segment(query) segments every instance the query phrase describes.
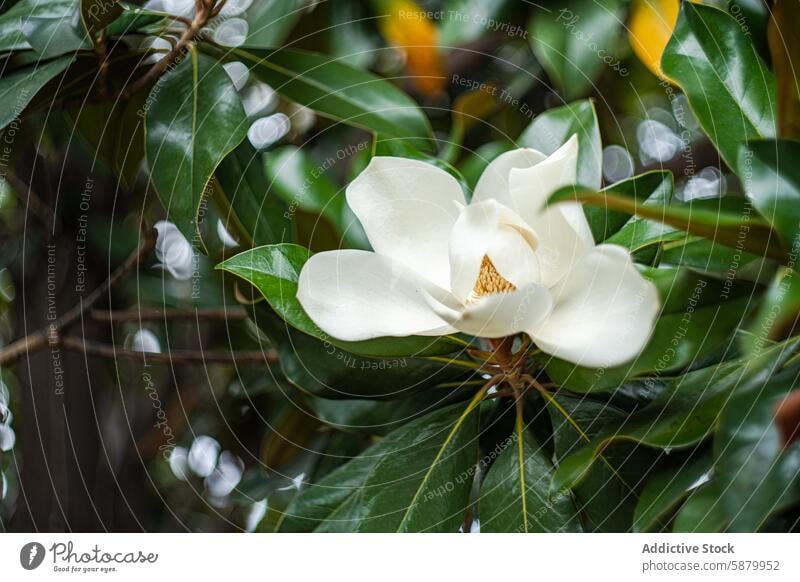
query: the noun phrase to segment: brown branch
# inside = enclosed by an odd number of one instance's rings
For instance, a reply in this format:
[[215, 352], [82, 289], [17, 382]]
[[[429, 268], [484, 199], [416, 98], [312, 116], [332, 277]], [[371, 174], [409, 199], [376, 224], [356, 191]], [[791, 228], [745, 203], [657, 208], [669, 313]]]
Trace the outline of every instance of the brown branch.
[[46, 228], [51, 229], [51, 232], [58, 230], [58, 226], [55, 215], [51, 211], [48, 205], [34, 192], [32, 188], [12, 172], [8, 172], [3, 176], [19, 199], [43, 224]]
[[119, 310], [94, 310], [90, 311], [90, 317], [96, 320], [116, 323], [129, 322], [189, 319], [190, 320], [242, 320], [247, 319], [247, 313], [243, 308], [233, 307], [229, 308], [168, 309], [141, 309]]
[[173, 65], [180, 60], [191, 43], [204, 27], [213, 15], [214, 2], [197, 0], [195, 16], [173, 47], [166, 55], [152, 66], [145, 74], [130, 85], [124, 88], [120, 95], [120, 99], [127, 100], [134, 94], [157, 80]]
[[44, 348], [48, 344], [58, 344], [60, 332], [80, 318], [85, 311], [89, 309], [108, 292], [111, 287], [135, 268], [148, 253], [153, 249], [156, 239], [155, 230], [143, 235], [142, 241], [137, 249], [98, 287], [62, 316], [44, 328], [10, 344], [0, 352], [0, 366], [10, 364], [29, 352]]
[[171, 350], [165, 353], [149, 352], [117, 348], [116, 346], [103, 344], [78, 337], [67, 336], [62, 338], [61, 344], [64, 348], [82, 352], [90, 356], [109, 358], [122, 358], [178, 364], [187, 364], [200, 362], [211, 363], [275, 363], [279, 360], [277, 354], [274, 350], [241, 352], [217, 350]]

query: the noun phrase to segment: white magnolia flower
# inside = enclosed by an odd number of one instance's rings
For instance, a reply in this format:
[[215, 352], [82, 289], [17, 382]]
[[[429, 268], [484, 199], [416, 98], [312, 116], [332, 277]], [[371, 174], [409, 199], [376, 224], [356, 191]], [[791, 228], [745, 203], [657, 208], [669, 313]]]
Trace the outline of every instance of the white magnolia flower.
[[486, 167], [467, 206], [459, 183], [445, 171], [422, 161], [392, 157], [376, 157], [346, 190], [347, 201], [363, 225], [374, 251], [338, 250], [313, 255], [300, 273], [297, 297], [308, 314], [323, 331], [340, 340], [355, 341], [384, 336], [439, 335], [461, 332], [491, 339], [525, 332], [546, 353], [586, 366], [614, 366], [634, 358], [648, 342], [660, 306], [655, 286], [638, 272], [626, 248], [605, 244], [596, 246], [580, 204], [567, 202], [545, 208], [547, 197], [560, 187], [576, 183], [578, 144], [575, 136], [549, 157], [533, 149], [518, 149], [502, 154]]

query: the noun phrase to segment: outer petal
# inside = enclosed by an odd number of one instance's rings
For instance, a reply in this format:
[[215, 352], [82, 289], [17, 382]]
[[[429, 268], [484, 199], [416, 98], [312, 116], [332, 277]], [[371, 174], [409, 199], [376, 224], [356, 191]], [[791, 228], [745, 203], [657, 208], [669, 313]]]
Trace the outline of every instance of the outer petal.
[[512, 211], [494, 200], [489, 200], [481, 203], [473, 203], [462, 209], [450, 235], [450, 289], [461, 301], [465, 301], [475, 286], [483, 257], [489, 255], [499, 272], [518, 287], [536, 279], [526, 278], [523, 274], [539, 269], [530, 266], [530, 262], [535, 262], [533, 251], [537, 245], [536, 235], [526, 223]]
[[379, 254], [396, 259], [442, 287], [449, 285], [448, 239], [450, 231], [464, 203], [464, 197], [460, 185], [450, 174], [428, 163], [404, 158], [375, 156], [367, 167], [346, 189], [347, 202], [360, 221], [374, 250]]
[[600, 245], [585, 256], [559, 285], [553, 289], [554, 303], [552, 312], [544, 322], [529, 329], [528, 333], [542, 350], [557, 357], [585, 366], [594, 367], [607, 367], [623, 364], [638, 355], [645, 346], [652, 332], [659, 309], [659, 301], [655, 286], [637, 271], [627, 250], [614, 245]]
[[552, 296], [547, 288], [536, 283], [531, 283], [513, 292], [489, 295], [469, 304], [459, 312], [445, 308], [439, 304], [430, 303], [432, 307], [444, 319], [459, 331], [479, 337], [494, 338], [516, 334], [529, 329], [545, 319], [550, 312], [553, 304]]
[[429, 306], [439, 301], [448, 301], [449, 293], [439, 288], [399, 262], [372, 252], [357, 250], [339, 250], [319, 253], [310, 257], [299, 275], [297, 298], [311, 319], [325, 332], [336, 338], [347, 341], [356, 341], [385, 336], [440, 335], [454, 332]]
[[529, 168], [545, 160], [547, 156], [534, 149], [526, 148], [520, 148], [503, 153], [490, 162], [479, 179], [473, 195], [472, 202], [477, 203], [493, 199], [508, 207], [513, 209], [513, 201], [510, 196], [509, 179], [510, 172], [514, 168]]
[[544, 161], [529, 169], [512, 169], [510, 176], [510, 190], [518, 213], [536, 232], [540, 243], [537, 255], [540, 261], [542, 281], [547, 286], [555, 285], [594, 244], [590, 230], [580, 205], [569, 203], [564, 203], [549, 207], [544, 206], [550, 194], [562, 186], [574, 183], [576, 179], [578, 144], [577, 137], [573, 136], [570, 140]]

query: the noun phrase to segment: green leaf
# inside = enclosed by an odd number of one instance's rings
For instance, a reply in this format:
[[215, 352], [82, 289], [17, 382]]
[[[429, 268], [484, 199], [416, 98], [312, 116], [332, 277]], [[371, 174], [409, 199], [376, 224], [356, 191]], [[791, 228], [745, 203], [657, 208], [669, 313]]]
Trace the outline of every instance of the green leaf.
[[251, 68], [251, 72], [286, 97], [333, 119], [391, 137], [400, 138], [423, 138], [429, 149], [433, 146], [430, 140], [432, 133], [428, 120], [413, 100], [386, 80], [321, 54], [291, 49], [270, 50], [235, 48], [225, 52], [229, 58], [242, 61]]
[[[631, 527], [638, 491], [653, 463], [652, 452], [639, 448], [620, 446], [603, 453], [603, 462], [594, 464], [583, 476], [583, 480], [570, 488], [556, 482], [557, 471], [549, 487], [554, 496], [572, 489], [574, 493], [580, 510], [587, 520], [587, 529], [603, 532], [628, 531]], [[553, 437], [557, 466], [572, 453], [595, 439], [604, 425], [623, 423], [626, 416], [625, 412], [607, 403], [556, 393], [545, 405], [553, 427]]]
[[795, 442], [786, 449], [774, 420], [776, 407], [798, 384], [800, 366], [793, 365], [778, 373], [763, 377], [759, 381], [739, 388], [722, 411], [718, 436], [715, 441], [716, 473], [719, 482], [721, 503], [729, 523], [730, 532], [754, 532], [762, 528], [770, 516], [791, 504], [800, 501], [800, 442]]
[[695, 114], [703, 129], [717, 148], [729, 167], [736, 168], [739, 143], [762, 137], [774, 137], [776, 128], [775, 78], [761, 60], [751, 41], [733, 17], [716, 8], [692, 2], [683, 2], [675, 29], [662, 57], [662, 70], [683, 89]]
[[197, 227], [197, 217], [206, 187], [220, 162], [243, 141], [246, 135], [248, 121], [235, 87], [221, 64], [193, 48], [182, 62], [161, 78], [151, 90], [145, 119], [146, 135], [146, 153], [151, 179], [167, 212], [169, 220], [173, 221], [187, 239], [198, 246], [202, 246]]
[[246, 237], [250, 246], [284, 242], [292, 238], [292, 222], [287, 218], [288, 206], [275, 193], [268, 190], [269, 182], [264, 171], [264, 162], [262, 154], [256, 151], [248, 141], [244, 142], [222, 160], [215, 173], [217, 180], [217, 192], [227, 211], [223, 216], [223, 222], [235, 224], [238, 231]]
[[[586, 216], [595, 219], [591, 225], [596, 240], [616, 244], [629, 248], [632, 252], [664, 239], [666, 235], [675, 231], [665, 227], [661, 224], [630, 216], [626, 213], [605, 209], [600, 214], [597, 208], [592, 208]], [[617, 195], [626, 196], [636, 203], [650, 206], [663, 207], [672, 201], [674, 182], [672, 173], [663, 171], [652, 171], [623, 180], [605, 188], [601, 192], [613, 192]]]
[[579, 186], [575, 187], [569, 186], [560, 189], [549, 197], [548, 204], [566, 201], [577, 201], [589, 206], [622, 212], [663, 223], [691, 234], [697, 235], [738, 250], [745, 250], [764, 257], [786, 260], [786, 253], [781, 247], [769, 225], [761, 218], [753, 215], [749, 203], [744, 199], [731, 196], [715, 199], [702, 200], [666, 206], [660, 205], [639, 204], [634, 199], [618, 194], [611, 189], [601, 192]]
[[615, 418], [602, 423], [591, 443], [562, 461], [556, 471], [553, 482], [554, 488], [573, 487], [583, 479], [601, 454], [607, 454], [610, 444], [631, 441], [651, 447], [670, 450], [692, 446], [706, 438], [717, 425], [722, 410], [734, 390], [762, 385], [769, 376], [784, 363], [793, 350], [786, 347], [792, 344], [781, 344], [767, 349], [756, 359], [745, 357], [694, 371], [675, 378], [667, 388], [650, 404], [621, 421]]
[[602, 148], [599, 127], [593, 101], [588, 99], [571, 103], [561, 107], [550, 109], [537, 116], [518, 138], [518, 147], [528, 147], [536, 149], [547, 155], [552, 154], [574, 134], [578, 134], [579, 148], [577, 179], [579, 184], [589, 187], [599, 189], [602, 181]]
[[0, 132], [4, 129], [22, 114], [26, 107], [41, 89], [49, 82], [65, 71], [75, 58], [70, 56], [31, 66], [13, 72], [0, 78], [0, 116]]
[[477, 406], [481, 392], [468, 405], [458, 404], [433, 412], [394, 431], [377, 444], [307, 489], [288, 507], [281, 531], [414, 532], [426, 531], [457, 532], [467, 510], [477, 457], [478, 415]]
[[76, 5], [75, 0], [21, 0], [0, 16], [0, 52], [5, 52], [30, 49], [31, 47], [24, 34], [22, 24], [30, 18], [61, 18], [73, 12]]
[[122, 6], [115, 0], [80, 0], [80, 9], [81, 19], [86, 30], [90, 37], [94, 37], [98, 34], [119, 17], [123, 12]]
[[794, 332], [800, 310], [800, 282], [794, 269], [781, 268], [778, 272], [774, 280], [763, 296], [762, 302], [755, 317], [748, 325], [748, 334], [742, 336], [742, 344], [750, 353], [757, 353], [767, 345], [780, 340]]
[[721, 531], [725, 527], [726, 519], [720, 498], [720, 486], [713, 481], [694, 491], [682, 507], [675, 519], [672, 532], [679, 533], [712, 533]]
[[251, 5], [241, 17], [246, 20], [249, 26], [247, 38], [244, 44], [249, 47], [271, 48], [282, 45], [306, 9], [295, 0], [259, 0]]
[[670, 521], [670, 515], [690, 493], [693, 487], [710, 472], [711, 464], [711, 458], [709, 454], [699, 454], [692, 458], [682, 458], [675, 462], [663, 466], [648, 480], [637, 503], [634, 518], [634, 531], [641, 532], [657, 530]]
[[777, 232], [785, 248], [795, 252], [800, 241], [800, 168], [797, 163], [800, 155], [800, 142], [785, 140], [756, 140], [742, 146], [739, 153], [738, 172], [742, 180], [746, 194], [760, 214], [770, 223]]
[[584, 97], [592, 92], [596, 79], [607, 69], [616, 69], [617, 74], [625, 76], [619, 60], [614, 56], [619, 42], [623, 21], [623, 2], [616, 0], [601, 0], [594, 2], [580, 2], [573, 0], [554, 7], [543, 8], [535, 11], [529, 25], [529, 39], [535, 55], [566, 101]]
[[480, 514], [481, 532], [531, 533], [536, 532], [581, 532], [580, 520], [569, 489], [550, 493], [550, 484], [553, 468], [552, 464], [542, 447], [527, 430], [517, 431], [503, 443], [504, 447], [492, 465], [481, 487]]
[[521, 28], [500, 19], [510, 4], [509, 0], [494, 0], [490, 3], [483, 0], [447, 0], [442, 10], [442, 21], [439, 31], [439, 44], [443, 47], [456, 47], [472, 42], [491, 32], [492, 24], [498, 30], [510, 36], [515, 35], [520, 36], [522, 32]]
[[92, 44], [80, 20], [79, 6], [77, 0], [67, 4], [55, 3], [50, 12], [42, 11], [33, 16], [23, 18], [21, 27], [28, 44], [36, 51], [42, 59], [46, 59], [91, 48]]
[[344, 342], [331, 337], [317, 327], [305, 312], [296, 297], [298, 280], [301, 269], [311, 255], [308, 249], [294, 244], [279, 244], [263, 246], [243, 252], [221, 263], [217, 267], [243, 278], [256, 287], [280, 316], [293, 327], [319, 339], [354, 353], [365, 355], [389, 357], [416, 356], [428, 356], [452, 353], [464, 345], [448, 337], [437, 338], [418, 336], [399, 338], [381, 338], [356, 342]]

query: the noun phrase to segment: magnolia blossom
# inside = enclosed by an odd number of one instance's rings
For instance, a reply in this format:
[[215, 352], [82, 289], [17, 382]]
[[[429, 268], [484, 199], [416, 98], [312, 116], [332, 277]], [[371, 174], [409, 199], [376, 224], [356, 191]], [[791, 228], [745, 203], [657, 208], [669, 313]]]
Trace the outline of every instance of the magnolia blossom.
[[627, 249], [609, 244], [596, 245], [581, 206], [575, 202], [545, 206], [548, 196], [558, 188], [575, 183], [579, 141], [574, 136], [550, 157], [527, 147], [502, 154], [487, 166], [468, 205], [458, 181], [443, 170], [422, 161], [393, 157], [374, 157], [366, 169], [346, 188], [347, 201], [364, 228], [374, 251], [340, 250], [314, 254], [300, 271], [297, 298], [316, 325], [333, 337], [351, 342], [384, 336], [441, 335], [459, 332], [492, 339], [526, 332], [543, 352], [586, 366], [614, 366], [634, 358], [647, 344], [660, 306], [655, 286], [638, 272]]

